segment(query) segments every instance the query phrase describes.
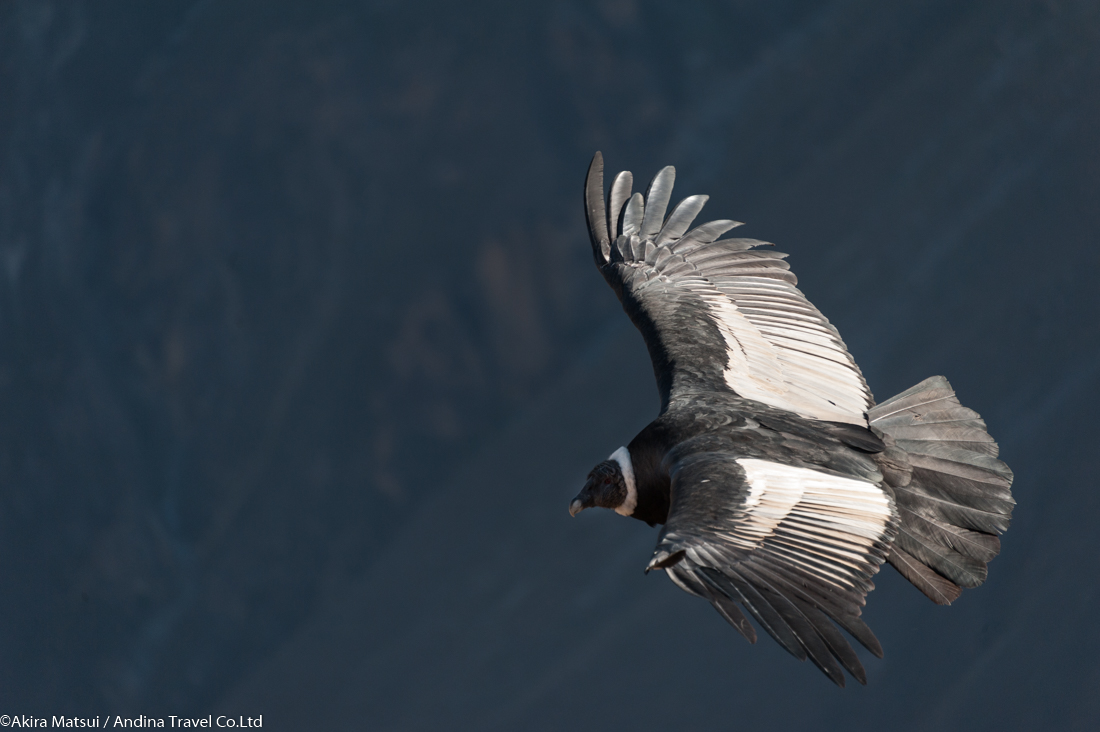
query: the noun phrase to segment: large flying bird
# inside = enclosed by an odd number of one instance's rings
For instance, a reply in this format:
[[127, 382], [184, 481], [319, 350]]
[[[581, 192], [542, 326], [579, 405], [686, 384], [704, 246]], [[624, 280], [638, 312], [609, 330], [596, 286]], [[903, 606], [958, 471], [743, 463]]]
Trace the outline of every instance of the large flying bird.
[[757, 636], [741, 608], [796, 658], [810, 658], [834, 683], [844, 686], [844, 668], [865, 685], [865, 669], [838, 626], [880, 658], [883, 648], [859, 615], [875, 574], [885, 560], [937, 604], [950, 604], [964, 589], [981, 585], [1010, 520], [1012, 471], [997, 458], [998, 448], [977, 413], [960, 405], [947, 379], [936, 375], [876, 406], [863, 377], [835, 328], [800, 292], [783, 254], [757, 247], [765, 242], [720, 236], [740, 224], [724, 219], [687, 230], [708, 196], [689, 196], [665, 216], [676, 171], [669, 165], [654, 177], [645, 196], [632, 192], [632, 173], [616, 175], [605, 200], [602, 155], [596, 152], [585, 183], [586, 214], [596, 265], [647, 342], [660, 394], [661, 414], [626, 445], [595, 467], [569, 509], [572, 516], [589, 507], [603, 507], [663, 528], [647, 570], [662, 568], [681, 589], [708, 600], [751, 643]]

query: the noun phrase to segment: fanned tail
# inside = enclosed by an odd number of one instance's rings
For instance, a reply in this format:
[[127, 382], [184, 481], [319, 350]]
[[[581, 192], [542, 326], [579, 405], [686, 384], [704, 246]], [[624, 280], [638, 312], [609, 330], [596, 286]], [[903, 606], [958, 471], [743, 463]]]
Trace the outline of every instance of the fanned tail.
[[1001, 551], [998, 535], [1007, 530], [1014, 501], [1009, 490], [1014, 476], [1006, 464], [997, 459], [998, 447], [978, 414], [960, 404], [946, 378], [936, 375], [872, 408], [868, 414], [871, 428], [881, 437], [888, 448], [877, 456], [888, 484], [894, 491], [902, 524], [887, 561], [934, 602], [945, 606], [960, 596], [962, 589], [979, 586], [987, 577], [987, 563]]

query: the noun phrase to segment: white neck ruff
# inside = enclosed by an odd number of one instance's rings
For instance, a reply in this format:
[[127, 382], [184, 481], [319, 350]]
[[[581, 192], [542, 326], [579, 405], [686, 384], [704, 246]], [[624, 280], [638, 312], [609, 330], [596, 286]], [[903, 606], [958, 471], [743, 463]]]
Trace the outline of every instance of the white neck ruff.
[[628, 450], [625, 446], [618, 449], [610, 455], [609, 459], [614, 460], [619, 464], [627, 490], [626, 500], [618, 507], [614, 509], [616, 513], [625, 516], [631, 516], [636, 508], [638, 498], [635, 477], [631, 458]]

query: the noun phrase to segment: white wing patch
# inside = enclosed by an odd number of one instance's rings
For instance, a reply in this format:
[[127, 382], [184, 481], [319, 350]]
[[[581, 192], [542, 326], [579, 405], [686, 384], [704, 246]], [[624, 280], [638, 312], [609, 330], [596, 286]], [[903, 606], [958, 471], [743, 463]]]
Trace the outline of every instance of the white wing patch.
[[703, 296], [725, 340], [728, 360], [724, 375], [727, 385], [742, 397], [789, 408], [777, 402], [785, 401], [784, 397], [788, 391], [782, 380], [783, 368], [770, 345], [755, 326], [724, 296]]
[[826, 581], [846, 587], [854, 587], [853, 575], [858, 575], [866, 565], [882, 563], [873, 546], [885, 541], [894, 511], [891, 498], [873, 483], [763, 460], [742, 458], [736, 461], [746, 472], [749, 491], [742, 508], [746, 517], [731, 534], [732, 541], [750, 551], [760, 549], [766, 541], [788, 561]]
[[702, 298], [725, 338], [728, 360], [724, 375], [727, 385], [744, 398], [752, 399], [811, 418], [866, 425], [866, 412], [872, 404], [871, 396], [857, 368], [841, 342], [792, 285], [782, 281], [761, 277], [738, 277], [736, 284], [716, 283], [717, 293]]

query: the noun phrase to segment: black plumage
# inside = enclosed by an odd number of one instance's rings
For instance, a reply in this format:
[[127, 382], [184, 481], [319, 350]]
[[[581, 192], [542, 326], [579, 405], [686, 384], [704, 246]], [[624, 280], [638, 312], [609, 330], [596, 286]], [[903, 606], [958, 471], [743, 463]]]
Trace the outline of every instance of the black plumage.
[[633, 175], [620, 172], [604, 199], [602, 156], [595, 154], [585, 186], [585, 207], [595, 263], [646, 340], [658, 386], [662, 411], [650, 425], [593, 471], [570, 511], [601, 505], [662, 528], [648, 569], [663, 569], [683, 590], [706, 599], [751, 643], [757, 636], [746, 614], [795, 657], [810, 660], [842, 687], [845, 669], [863, 684], [867, 675], [841, 629], [881, 658], [882, 646], [859, 616], [874, 575], [886, 561], [935, 602], [945, 605], [985, 580], [988, 562], [1001, 550], [998, 535], [1007, 529], [1012, 508], [1011, 471], [997, 457], [997, 446], [976, 413], [961, 406], [945, 378], [936, 376], [878, 405], [835, 328], [796, 288], [797, 280], [782, 255], [749, 238], [717, 239], [740, 224], [725, 219], [688, 229], [708, 197], [688, 196], [665, 217], [676, 173], [670, 165], [655, 175], [645, 197], [631, 191]]

